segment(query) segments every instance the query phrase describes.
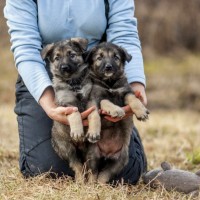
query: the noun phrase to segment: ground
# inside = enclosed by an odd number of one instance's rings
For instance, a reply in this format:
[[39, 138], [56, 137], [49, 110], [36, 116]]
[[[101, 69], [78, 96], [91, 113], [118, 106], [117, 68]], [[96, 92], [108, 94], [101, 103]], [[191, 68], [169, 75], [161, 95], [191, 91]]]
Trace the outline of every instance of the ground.
[[[43, 175], [32, 179], [24, 179], [19, 172], [18, 163], [18, 142], [17, 127], [12, 106], [4, 106], [6, 105], [0, 107], [1, 128], [0, 133], [1, 142], [0, 143], [0, 199], [60, 199], [94, 200], [127, 199], [190, 199], [190, 197], [176, 192], [166, 192], [163, 188], [157, 189], [150, 189], [148, 185], [144, 185], [141, 180], [137, 186], [119, 185], [118, 187], [114, 187], [107, 185], [80, 185], [75, 183], [69, 178], [60, 179], [54, 180], [47, 178]], [[134, 120], [143, 140], [144, 146], [148, 159], [148, 168], [150, 169], [158, 167], [162, 161], [168, 161], [174, 166], [196, 172], [199, 168], [199, 164], [194, 164], [198, 156], [196, 152], [198, 151], [200, 138], [200, 122], [199, 113], [188, 111], [172, 110], [169, 112], [161, 110], [158, 110], [151, 113], [149, 121], [145, 123]]]

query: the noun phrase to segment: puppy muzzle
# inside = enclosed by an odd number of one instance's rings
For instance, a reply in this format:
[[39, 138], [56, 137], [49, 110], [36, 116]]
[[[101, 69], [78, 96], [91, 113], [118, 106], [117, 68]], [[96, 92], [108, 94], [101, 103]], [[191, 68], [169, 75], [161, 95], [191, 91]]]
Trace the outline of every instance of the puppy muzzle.
[[62, 64], [61, 63], [60, 68], [61, 73], [72, 73], [74, 71], [70, 65], [66, 64]]
[[108, 63], [105, 65], [105, 70], [104, 68], [105, 72], [113, 72], [113, 68], [112, 64]]

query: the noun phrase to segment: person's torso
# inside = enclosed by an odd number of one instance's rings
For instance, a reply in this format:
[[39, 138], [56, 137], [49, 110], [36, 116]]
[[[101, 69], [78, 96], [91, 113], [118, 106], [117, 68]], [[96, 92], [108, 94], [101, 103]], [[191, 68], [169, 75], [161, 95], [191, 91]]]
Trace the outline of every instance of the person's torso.
[[90, 41], [90, 46], [97, 44], [101, 38], [106, 28], [105, 5], [103, 0], [67, 0], [63, 1], [59, 0], [43, 0], [38, 2], [38, 23], [44, 46], [46, 44], [73, 37], [81, 37], [86, 38]]

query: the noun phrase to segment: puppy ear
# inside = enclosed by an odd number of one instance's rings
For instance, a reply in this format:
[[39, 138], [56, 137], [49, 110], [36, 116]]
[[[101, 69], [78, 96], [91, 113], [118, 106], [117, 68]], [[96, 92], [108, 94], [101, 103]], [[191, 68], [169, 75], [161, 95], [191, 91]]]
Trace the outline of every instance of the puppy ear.
[[50, 44], [49, 44], [44, 47], [41, 52], [42, 59], [44, 60], [48, 57], [49, 57], [51, 52], [52, 52], [54, 45], [54, 43]]
[[83, 53], [83, 58], [85, 62], [90, 62], [91, 58], [93, 54], [96, 49], [95, 47]]
[[88, 40], [84, 38], [73, 38], [69, 39], [72, 40], [70, 41], [76, 45], [78, 44], [80, 48], [81, 48], [83, 52], [87, 50], [88, 42]]
[[125, 59], [125, 61], [130, 62], [132, 58], [132, 57], [127, 51], [127, 50], [121, 47], [120, 46], [120, 50], [123, 54]]

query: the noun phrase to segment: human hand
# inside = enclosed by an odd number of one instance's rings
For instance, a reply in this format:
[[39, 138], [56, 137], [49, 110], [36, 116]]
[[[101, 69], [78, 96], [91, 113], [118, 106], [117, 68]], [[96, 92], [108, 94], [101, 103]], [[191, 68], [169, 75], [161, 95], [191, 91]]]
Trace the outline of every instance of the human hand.
[[141, 102], [146, 106], [147, 106], [147, 98], [144, 85], [143, 84], [138, 82], [135, 82], [130, 84], [135, 95], [138, 99], [140, 99]]
[[93, 107], [91, 107], [83, 112], [82, 111], [81, 115], [83, 122], [83, 126], [88, 126], [88, 119], [87, 118], [90, 113], [94, 110], [96, 109], [94, 105]]
[[[146, 107], [147, 104], [147, 99], [144, 85], [138, 82], [135, 82], [130, 84], [135, 95]], [[113, 122], [117, 122], [130, 116], [134, 114], [132, 110], [128, 104], [127, 106], [121, 107], [123, 108], [125, 112], [125, 116], [121, 118], [117, 117], [114, 118], [107, 114], [106, 112], [102, 111], [101, 110], [101, 114], [102, 114], [106, 115], [103, 117], [109, 121]]]
[[128, 117], [133, 115], [134, 114], [129, 105], [125, 106], [121, 108], [125, 111], [125, 116], [123, 117], [112, 117], [105, 112], [106, 111], [101, 110], [100, 113], [106, 116], [103, 117], [109, 121], [113, 122], [117, 122], [123, 119], [128, 118]]
[[[74, 112], [77, 112], [79, 108], [75, 107], [69, 107], [57, 106], [54, 101], [55, 98], [53, 88], [51, 87], [47, 87], [49, 88], [46, 88], [41, 97], [39, 101], [39, 103], [48, 116], [53, 120], [57, 121], [64, 124], [68, 125], [68, 121], [66, 115], [68, 115]], [[83, 121], [83, 125], [87, 125], [88, 124], [87, 120], [85, 120], [90, 113], [95, 109], [95, 107], [91, 107], [82, 113], [81, 114]]]
[[52, 87], [47, 87], [44, 91], [40, 99], [39, 98], [39, 103], [48, 116], [53, 120], [57, 121], [61, 123], [65, 124], [69, 123], [67, 121], [66, 115], [71, 114], [73, 112], [79, 111], [78, 110], [78, 108], [74, 107], [67, 107], [57, 106], [55, 103], [55, 95]]
[[[67, 119], [66, 115], [68, 115], [74, 112], [78, 111], [78, 108], [74, 107], [64, 107], [58, 106], [60, 107], [57, 107], [51, 110], [51, 113], [49, 113], [49, 117], [52, 119], [64, 124], [69, 125], [69, 123]], [[96, 108], [94, 107], [90, 107], [90, 108], [81, 113], [81, 115], [83, 122], [83, 126], [88, 126], [88, 122], [87, 118], [90, 113]]]

